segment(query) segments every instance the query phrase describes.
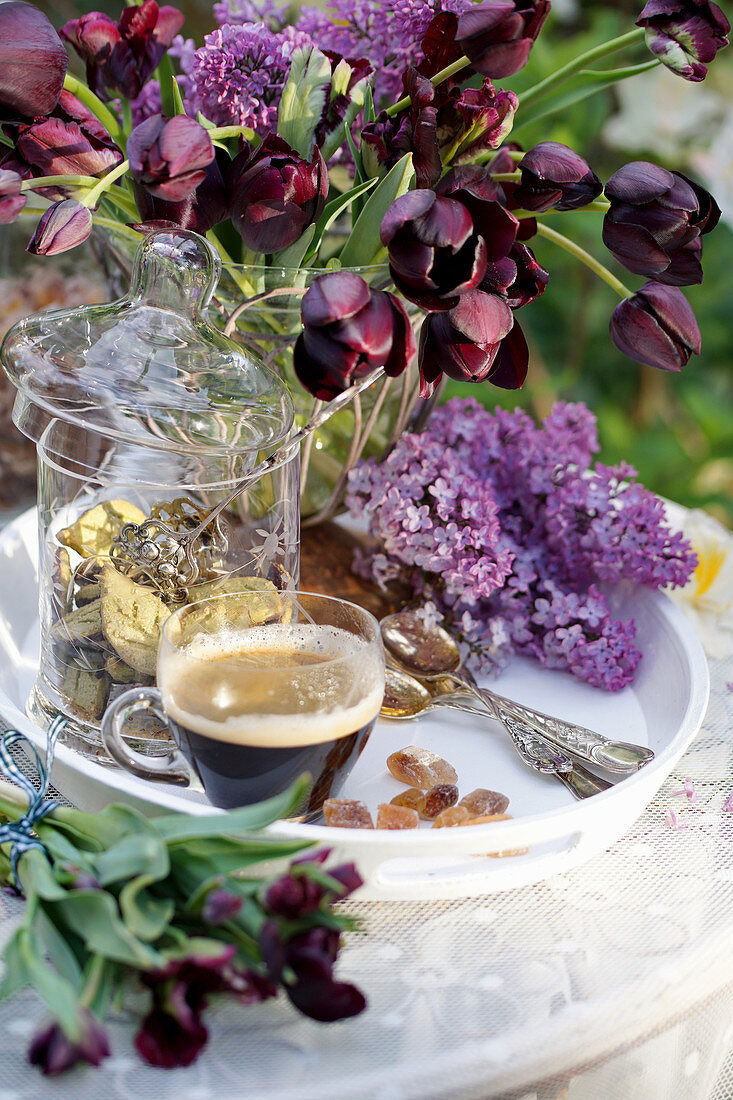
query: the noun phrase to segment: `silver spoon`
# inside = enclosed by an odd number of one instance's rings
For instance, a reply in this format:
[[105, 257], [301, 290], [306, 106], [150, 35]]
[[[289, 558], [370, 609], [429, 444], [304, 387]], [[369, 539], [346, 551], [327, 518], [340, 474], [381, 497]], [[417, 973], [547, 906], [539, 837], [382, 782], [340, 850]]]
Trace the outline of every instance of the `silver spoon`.
[[[491, 720], [493, 716], [485, 709], [480, 709], [452, 698], [456, 693], [433, 697], [425, 686], [412, 676], [400, 670], [388, 666], [385, 671], [385, 690], [381, 713], [382, 717], [399, 720], [410, 720], [432, 709], [453, 709]], [[555, 771], [556, 776], [579, 801], [610, 788], [613, 784], [594, 775], [576, 762], [570, 772]]]
[[480, 699], [494, 716], [504, 723], [511, 732], [512, 722], [528, 725], [549, 742], [589, 762], [618, 775], [629, 775], [653, 759], [654, 753], [646, 747], [607, 738], [584, 727], [572, 724], [510, 700], [490, 690], [479, 688], [471, 673], [461, 666], [462, 660], [455, 640], [439, 626], [429, 626], [414, 612], [403, 611], [383, 618], [380, 625], [385, 648], [408, 672], [426, 682], [438, 681], [451, 677], [459, 692], [469, 692]]

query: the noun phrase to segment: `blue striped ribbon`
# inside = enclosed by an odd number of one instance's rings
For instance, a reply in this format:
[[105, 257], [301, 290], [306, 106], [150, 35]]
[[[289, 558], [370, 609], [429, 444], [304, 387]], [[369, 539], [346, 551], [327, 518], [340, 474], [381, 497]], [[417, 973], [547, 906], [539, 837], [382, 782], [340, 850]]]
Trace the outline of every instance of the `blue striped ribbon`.
[[[44, 761], [25, 735], [16, 730], [8, 730], [0, 736], [0, 772], [23, 790], [28, 798], [28, 809], [18, 820], [0, 825], [0, 843], [11, 843], [10, 862], [16, 888], [21, 889], [17, 871], [18, 862], [23, 854], [32, 849], [39, 849], [45, 852], [45, 847], [33, 832], [34, 824], [56, 808], [58, 803], [45, 797], [48, 789], [56, 742], [67, 721], [59, 714], [49, 728]], [[41, 787], [37, 791], [32, 782], [17, 765], [11, 754], [11, 747], [21, 741], [27, 742], [23, 750], [32, 752]]]

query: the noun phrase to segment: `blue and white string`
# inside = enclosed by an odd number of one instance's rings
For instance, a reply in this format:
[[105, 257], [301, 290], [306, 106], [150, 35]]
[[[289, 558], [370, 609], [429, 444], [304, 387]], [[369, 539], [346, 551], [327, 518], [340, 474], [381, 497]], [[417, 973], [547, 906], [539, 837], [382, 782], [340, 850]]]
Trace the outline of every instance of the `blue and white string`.
[[[46, 798], [56, 743], [67, 721], [59, 715], [49, 728], [44, 761], [25, 735], [16, 730], [8, 730], [0, 736], [0, 773], [21, 788], [28, 797], [28, 808], [18, 820], [0, 825], [0, 843], [11, 843], [10, 862], [16, 888], [21, 889], [17, 871], [18, 863], [22, 855], [35, 848], [45, 852], [45, 847], [33, 832], [34, 824], [58, 806], [58, 802]], [[27, 742], [24, 751], [32, 753], [38, 774], [40, 786], [37, 791], [32, 782], [17, 765], [9, 750], [20, 741]]]

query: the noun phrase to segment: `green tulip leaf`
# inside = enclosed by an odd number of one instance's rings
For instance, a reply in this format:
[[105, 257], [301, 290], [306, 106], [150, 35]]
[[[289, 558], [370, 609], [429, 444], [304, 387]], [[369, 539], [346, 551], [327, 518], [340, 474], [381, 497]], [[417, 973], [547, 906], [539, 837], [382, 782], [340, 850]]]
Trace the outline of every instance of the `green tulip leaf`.
[[376, 185], [378, 179], [374, 178], [363, 181], [345, 193], [338, 196], [326, 205], [321, 216], [315, 226], [315, 233], [306, 259], [309, 260], [316, 255], [325, 234], [342, 212], [346, 209], [359, 197]]
[[[303, 802], [311, 783], [310, 776], [303, 775], [281, 794], [255, 804], [226, 812], [198, 817], [176, 814], [160, 816], [151, 820], [150, 824], [168, 844], [184, 840], [235, 834], [259, 829], [294, 812]], [[263, 837], [256, 840], [266, 843], [268, 838]]]
[[67, 980], [76, 990], [81, 990], [83, 983], [81, 966], [72, 945], [73, 941], [79, 942], [77, 937], [71, 938], [59, 931], [50, 914], [43, 908], [39, 907], [35, 920], [35, 926], [43, 941], [46, 954], [61, 976]]
[[2, 957], [4, 972], [0, 981], [0, 1002], [26, 986], [30, 983], [31, 977], [21, 947], [21, 939], [25, 931], [25, 927], [18, 927], [10, 937], [5, 946]]
[[137, 937], [128, 929], [120, 918], [115, 898], [104, 890], [71, 890], [63, 900], [54, 903], [54, 920], [84, 939], [88, 950], [109, 959], [126, 964], [135, 968], [154, 969], [160, 966], [160, 955]]
[[25, 926], [19, 936], [18, 947], [28, 976], [28, 980], [54, 1017], [63, 1027], [64, 1031], [71, 1041], [78, 1041], [81, 1037], [81, 1023], [79, 1015], [79, 1001], [77, 992], [69, 981], [62, 977], [48, 964], [43, 951], [43, 946], [37, 934]]
[[342, 250], [339, 257], [343, 267], [356, 267], [375, 264], [381, 262], [386, 253], [381, 243], [379, 234], [383, 218], [395, 199], [408, 191], [414, 182], [415, 176], [412, 160], [412, 154], [408, 153], [381, 179], [378, 185], [372, 192], [356, 222], [353, 229]]
[[119, 895], [120, 910], [126, 925], [132, 934], [147, 942], [152, 942], [162, 935], [175, 912], [175, 904], [172, 899], [156, 897], [148, 892], [147, 887], [159, 879], [154, 875], [140, 875], [125, 884]]
[[[329, 104], [326, 108], [322, 127], [318, 134], [322, 134], [321, 151], [325, 161], [329, 159], [343, 143], [346, 135], [350, 135], [350, 128], [360, 111], [364, 108], [367, 101], [367, 95], [371, 96], [370, 78], [366, 75], [350, 86], [354, 70], [347, 60], [342, 59], [338, 62], [333, 71], [329, 99]], [[334, 102], [338, 102], [338, 111], [332, 112], [330, 108]]]
[[290, 72], [282, 93], [278, 114], [278, 133], [300, 156], [310, 160], [315, 140], [315, 130], [322, 117], [331, 80], [331, 62], [321, 51], [314, 47], [298, 47], [292, 54]]
[[622, 69], [604, 71], [585, 69], [575, 74], [532, 104], [526, 111], [522, 110], [521, 103], [516, 115], [512, 133], [513, 138], [523, 128], [548, 116], [565, 110], [569, 107], [597, 93], [611, 88], [621, 80], [630, 78], [658, 66], [659, 62], [654, 60]]
[[122, 882], [143, 874], [152, 875], [152, 880], [164, 878], [168, 871], [169, 865], [166, 847], [159, 836], [154, 834], [125, 836], [117, 843], [97, 857], [94, 863], [96, 877], [103, 886], [116, 882]]
[[307, 251], [309, 250], [316, 231], [316, 224], [310, 224], [297, 241], [291, 245], [273, 254], [270, 267], [299, 268]]

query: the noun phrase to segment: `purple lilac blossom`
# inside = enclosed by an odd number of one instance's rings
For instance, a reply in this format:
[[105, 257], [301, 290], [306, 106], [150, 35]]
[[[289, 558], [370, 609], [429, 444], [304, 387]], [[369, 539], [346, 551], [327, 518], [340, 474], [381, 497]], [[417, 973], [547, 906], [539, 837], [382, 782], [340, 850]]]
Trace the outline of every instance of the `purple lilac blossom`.
[[262, 134], [275, 128], [281, 93], [288, 74], [293, 50], [300, 45], [311, 45], [313, 41], [307, 35], [290, 27], [276, 34], [263, 22], [236, 25], [227, 24], [205, 37], [204, 44], [192, 57], [182, 56], [181, 65], [190, 83], [186, 96], [187, 113], [195, 115], [200, 110], [206, 118], [217, 125], [246, 125]]
[[218, 25], [253, 23], [264, 22], [273, 30], [279, 30], [284, 27], [287, 16], [288, 0], [218, 0], [213, 5], [213, 13]]
[[437, 10], [445, 10], [459, 14], [470, 5], [470, 0], [444, 0], [439, 4], [426, 0], [333, 0], [327, 12], [315, 7], [303, 7], [296, 25], [298, 30], [305, 32], [317, 43], [320, 49], [332, 51], [347, 59], [368, 58], [376, 72], [375, 101], [378, 108], [397, 101], [403, 94], [402, 75], [406, 67], [417, 64], [422, 56], [420, 42]]
[[410, 583], [419, 602], [429, 604], [431, 616], [439, 614], [467, 647], [469, 661], [484, 671], [498, 670], [511, 652], [532, 656], [549, 668], [563, 669], [587, 683], [614, 691], [630, 684], [641, 655], [634, 645], [634, 623], [615, 619], [598, 584], [627, 578], [648, 588], [685, 584], [697, 563], [688, 543], [668, 529], [661, 500], [634, 481], [631, 467], [590, 466], [598, 444], [595, 418], [584, 405], [558, 402], [540, 427], [522, 410], [489, 412], [473, 400], [455, 399], [436, 411], [423, 434], [404, 436], [384, 463], [363, 462], [351, 473], [347, 502], [353, 513], [364, 513], [382, 549], [359, 556], [354, 569], [384, 587], [398, 577]]

